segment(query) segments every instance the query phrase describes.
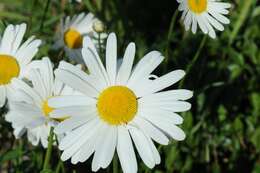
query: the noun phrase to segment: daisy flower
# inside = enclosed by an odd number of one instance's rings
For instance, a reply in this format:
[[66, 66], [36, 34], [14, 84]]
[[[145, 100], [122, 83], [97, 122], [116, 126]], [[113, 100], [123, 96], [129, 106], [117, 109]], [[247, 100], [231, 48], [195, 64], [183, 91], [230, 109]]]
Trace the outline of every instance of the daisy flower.
[[47, 103], [56, 109], [49, 114], [53, 118], [59, 118], [66, 114], [73, 115], [58, 125], [53, 131], [57, 134], [67, 133], [61, 141], [59, 147], [63, 152], [61, 158], [64, 161], [70, 158], [73, 164], [86, 161], [94, 152], [92, 164], [92, 170], [96, 171], [109, 165], [116, 150], [124, 173], [137, 173], [137, 163], [133, 142], [141, 158], [148, 167], [151, 168], [160, 163], [160, 156], [153, 142], [154, 141], [166, 146], [171, 138], [179, 141], [185, 139], [185, 133], [177, 126], [183, 122], [183, 118], [175, 112], [187, 111], [191, 108], [191, 104], [184, 101], [192, 97], [192, 92], [184, 89], [177, 90], [161, 91], [180, 80], [184, 75], [184, 71], [180, 70], [173, 71], [165, 75], [155, 79], [151, 79], [151, 74], [156, 67], [163, 61], [163, 57], [158, 51], [153, 51], [144, 56], [134, 68], [133, 67], [135, 52], [135, 43], [130, 43], [125, 52], [122, 63], [118, 69], [117, 54], [117, 43], [115, 34], [113, 33], [108, 36], [106, 48], [106, 66], [104, 67], [94, 45], [87, 36], [84, 40], [82, 52], [84, 61], [89, 70], [89, 74], [76, 68], [72, 65], [65, 63], [55, 71], [57, 78], [74, 89], [84, 93], [80, 96], [62, 96], [51, 98]]
[[8, 25], [4, 32], [3, 37], [0, 36], [0, 108], [5, 104], [6, 100], [10, 95], [13, 91], [13, 87], [11, 81], [14, 78], [22, 78], [26, 76], [26, 72], [28, 71], [28, 67], [32, 59], [38, 51], [39, 45], [40, 47], [41, 41], [39, 40], [35, 40], [33, 35], [26, 41], [22, 44], [23, 37], [26, 31], [26, 24], [22, 24], [18, 25]]
[[197, 23], [203, 32], [203, 33], [207, 34], [212, 38], [216, 38], [216, 34], [214, 28], [220, 31], [224, 31], [224, 27], [223, 24], [229, 24], [230, 20], [226, 17], [223, 15], [227, 15], [229, 13], [228, 8], [230, 8], [232, 4], [228, 3], [220, 2], [216, 0], [177, 0], [180, 5], [179, 6], [178, 10], [183, 12], [182, 15], [182, 20], [184, 20], [185, 29], [188, 30], [191, 28], [192, 32], [195, 34], [197, 30]]
[[61, 32], [59, 38], [60, 38], [53, 47], [57, 48], [64, 47], [66, 53], [71, 60], [76, 62], [81, 63], [83, 62], [81, 52], [82, 45], [83, 39], [84, 36], [88, 36], [96, 40], [96, 44], [98, 44], [97, 40], [100, 36], [101, 41], [106, 38], [107, 34], [103, 33], [100, 33], [100, 35], [95, 31], [94, 27], [96, 22], [99, 23], [99, 21], [92, 13], [84, 14], [86, 13], [81, 13], [81, 14], [73, 16], [72, 19], [68, 16], [67, 15], [66, 19], [61, 21]]
[[31, 80], [33, 87], [32, 87], [22, 80], [17, 79], [13, 79], [13, 84], [16, 89], [15, 95], [15, 100], [10, 100], [9, 104], [10, 110], [6, 116], [6, 120], [12, 123], [12, 127], [14, 128], [14, 134], [16, 138], [21, 137], [27, 130], [27, 136], [29, 141], [34, 145], [38, 145], [39, 142], [41, 142], [42, 146], [46, 148], [48, 143], [48, 138], [51, 126], [56, 124], [60, 121], [64, 120], [68, 116], [63, 116], [62, 118], [54, 119], [50, 118], [49, 113], [54, 109], [49, 106], [47, 102], [49, 98], [54, 97], [60, 95], [71, 95], [75, 93], [71, 88], [66, 86], [59, 81], [55, 79], [54, 80], [52, 64], [48, 58], [44, 58], [41, 60], [33, 61], [32, 65], [35, 67], [30, 70], [30, 74], [29, 79]]

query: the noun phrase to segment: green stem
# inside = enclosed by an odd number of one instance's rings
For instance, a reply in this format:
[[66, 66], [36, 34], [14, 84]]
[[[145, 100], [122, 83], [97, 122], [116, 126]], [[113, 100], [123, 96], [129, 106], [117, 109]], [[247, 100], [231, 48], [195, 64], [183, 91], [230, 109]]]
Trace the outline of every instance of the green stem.
[[118, 173], [118, 158], [116, 154], [113, 159], [113, 173]]
[[[207, 39], [207, 35], [205, 35], [202, 40], [199, 46], [199, 48], [198, 48], [196, 53], [191, 62], [192, 63], [189, 63], [185, 71], [186, 73], [186, 75], [188, 75], [193, 66], [199, 57], [200, 54], [205, 44]], [[180, 82], [179, 87], [180, 88], [182, 88], [185, 80], [186, 78], [186, 77]]]
[[85, 0], [84, 2], [88, 10], [89, 11], [95, 13], [95, 11], [96, 11], [94, 6], [90, 0]]
[[[61, 169], [61, 172], [65, 173], [63, 172], [65, 172], [64, 165], [61, 159], [60, 158], [59, 161], [55, 171], [55, 173], [59, 173]], [[55, 141], [57, 146], [59, 146], [59, 143], [57, 135], [55, 135]], [[58, 153], [59, 159], [61, 155], [61, 152], [62, 151], [58, 150]]]
[[239, 16], [234, 26], [234, 28], [230, 36], [229, 43], [230, 46], [232, 44], [240, 29], [243, 24], [244, 24], [247, 17], [250, 11], [251, 4], [252, 4], [254, 0], [247, 0], [242, 2], [245, 2], [243, 3], [243, 7], [240, 13], [239, 12]]
[[54, 140], [53, 141], [54, 135], [54, 127], [51, 127], [50, 132], [48, 139], [48, 147], [46, 153], [44, 162], [43, 169], [44, 170], [49, 168], [49, 163], [52, 151], [53, 142]]
[[45, 5], [44, 13], [42, 17], [40, 28], [40, 30], [41, 32], [44, 26], [44, 22], [46, 18], [46, 14], [48, 10], [50, 4], [50, 0], [47, 0], [46, 7]]
[[172, 33], [172, 31], [174, 27], [175, 22], [178, 14], [178, 10], [176, 10], [174, 14], [172, 16], [171, 21], [168, 32], [167, 38], [167, 42], [165, 52], [165, 58], [166, 56], [165, 61], [165, 65], [167, 66], [169, 59], [169, 49], [170, 41]]
[[55, 171], [55, 173], [59, 173], [62, 166], [62, 161], [60, 159], [59, 162]]

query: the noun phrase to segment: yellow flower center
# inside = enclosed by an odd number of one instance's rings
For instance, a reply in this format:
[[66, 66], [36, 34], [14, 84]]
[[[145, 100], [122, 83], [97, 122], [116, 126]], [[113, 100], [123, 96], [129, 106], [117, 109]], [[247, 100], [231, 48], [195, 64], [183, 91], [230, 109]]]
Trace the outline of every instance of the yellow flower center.
[[[48, 103], [48, 99], [44, 101], [42, 105], [42, 110], [45, 116], [48, 117], [49, 116], [49, 112], [50, 114], [54, 109], [55, 111], [55, 109], [49, 106]], [[65, 116], [61, 118], [54, 118], [54, 120], [61, 122], [67, 119], [68, 117], [69, 119], [69, 116]]]
[[191, 11], [193, 11], [195, 13], [201, 13], [207, 10], [207, 5], [208, 1], [207, 3], [208, 0], [188, 0], [188, 5]]
[[100, 95], [98, 99], [97, 106], [98, 112], [101, 119], [102, 119], [109, 124], [114, 125], [126, 124], [127, 123], [133, 119], [136, 114], [138, 105], [137, 102], [137, 98], [133, 92], [129, 88], [122, 86], [113, 86], [104, 90]]
[[64, 35], [64, 41], [67, 47], [71, 48], [72, 49], [77, 49], [82, 47], [83, 38], [79, 32], [76, 30], [71, 28], [67, 30]]
[[20, 68], [18, 63], [16, 59], [13, 57], [9, 55], [0, 54], [0, 85], [4, 85], [10, 83], [11, 79], [19, 76]]

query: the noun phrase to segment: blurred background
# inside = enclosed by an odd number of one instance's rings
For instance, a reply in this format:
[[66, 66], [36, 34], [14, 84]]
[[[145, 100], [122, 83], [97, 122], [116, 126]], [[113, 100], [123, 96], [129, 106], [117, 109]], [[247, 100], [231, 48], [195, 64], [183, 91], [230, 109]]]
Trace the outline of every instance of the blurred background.
[[[178, 4], [176, 0], [82, 0], [81, 4], [71, 0], [0, 0], [0, 30], [1, 36], [8, 23], [17, 24], [25, 21], [28, 25], [28, 31], [26, 35], [35, 35], [44, 41], [37, 58], [48, 55], [56, 66], [62, 58], [67, 59], [62, 50], [53, 50], [52, 46], [56, 40], [61, 18], [67, 15], [73, 15], [83, 12], [93, 12], [106, 26], [107, 32], [115, 32], [118, 37], [118, 51], [121, 58], [128, 43], [133, 40], [137, 46], [137, 59], [142, 57], [146, 53], [153, 50], [160, 50], [167, 59], [154, 74], [161, 75], [174, 69], [183, 69], [187, 71], [186, 77], [178, 84], [171, 88], [186, 88], [194, 91], [194, 97], [189, 101], [193, 104], [191, 111], [182, 114], [184, 121], [182, 127], [187, 135], [186, 141], [178, 142], [173, 141], [169, 146], [157, 146], [160, 152], [162, 160], [161, 164], [150, 170], [139, 160], [139, 173], [260, 173], [260, 37], [260, 3], [256, 0], [239, 0], [225, 1], [233, 4], [228, 16], [232, 23], [224, 28], [224, 32], [217, 32], [218, 37], [214, 40], [204, 35], [199, 31], [195, 36], [190, 32], [185, 32], [180, 18], [181, 14], [177, 12]], [[8, 173], [41, 172], [45, 150], [40, 146], [34, 147], [27, 141], [26, 137], [17, 141], [12, 134], [12, 129], [9, 123], [5, 122], [4, 117], [7, 107], [0, 110], [0, 173]], [[91, 159], [82, 164], [72, 165], [68, 162], [61, 166], [60, 172], [86, 173], [91, 172]], [[55, 148], [52, 158], [52, 166], [55, 171], [59, 158], [59, 152]], [[109, 173], [113, 172], [113, 164], [108, 168], [99, 172]]]

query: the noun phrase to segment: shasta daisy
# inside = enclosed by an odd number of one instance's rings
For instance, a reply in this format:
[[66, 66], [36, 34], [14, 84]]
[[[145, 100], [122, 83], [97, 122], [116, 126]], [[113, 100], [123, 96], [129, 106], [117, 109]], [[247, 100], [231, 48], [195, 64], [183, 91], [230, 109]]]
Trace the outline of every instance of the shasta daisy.
[[27, 130], [27, 135], [30, 142], [34, 145], [38, 145], [39, 141], [46, 149], [48, 142], [48, 137], [50, 130], [51, 125], [54, 125], [68, 117], [68, 113], [61, 118], [55, 119], [50, 118], [49, 113], [54, 109], [49, 106], [47, 101], [51, 98], [56, 96], [63, 95], [71, 95], [76, 93], [74, 90], [66, 86], [59, 81], [54, 79], [53, 72], [53, 68], [51, 63], [48, 58], [44, 58], [41, 60], [37, 60], [32, 63], [33, 68], [30, 71], [29, 78], [32, 83], [33, 87], [21, 80], [17, 79], [13, 79], [13, 84], [16, 89], [14, 96], [15, 100], [10, 100], [9, 105], [10, 109], [6, 116], [6, 120], [12, 123], [12, 127], [14, 128], [14, 134], [17, 138], [21, 137]]
[[166, 146], [171, 138], [179, 141], [185, 139], [185, 133], [177, 126], [183, 122], [183, 118], [175, 112], [187, 111], [191, 108], [191, 104], [185, 101], [193, 96], [191, 91], [182, 89], [165, 91], [160, 91], [166, 88], [177, 82], [184, 76], [185, 72], [181, 70], [176, 70], [155, 79], [151, 79], [153, 70], [165, 59], [158, 51], [153, 51], [144, 56], [134, 68], [135, 44], [130, 42], [125, 52], [121, 66], [117, 61], [117, 43], [115, 34], [113, 33], [108, 36], [106, 48], [106, 66], [104, 67], [94, 45], [88, 37], [84, 38], [82, 53], [85, 64], [88, 68], [89, 74], [65, 62], [55, 71], [57, 78], [74, 89], [84, 93], [80, 96], [60, 96], [49, 99], [48, 104], [56, 109], [49, 114], [53, 118], [59, 118], [66, 114], [73, 115], [59, 124], [53, 131], [57, 134], [67, 133], [61, 141], [59, 147], [63, 152], [61, 158], [64, 161], [70, 158], [73, 164], [86, 161], [94, 152], [92, 164], [92, 170], [96, 171], [101, 168], [106, 168], [110, 163], [116, 150], [124, 173], [137, 173], [137, 164], [133, 142], [141, 158], [148, 167], [151, 168], [160, 163], [160, 156], [153, 142], [154, 141]]
[[4, 32], [3, 37], [0, 37], [0, 108], [5, 104], [6, 100], [14, 90], [11, 80], [15, 78], [22, 78], [26, 76], [29, 68], [29, 64], [38, 51], [41, 41], [37, 39], [35, 40], [33, 35], [26, 41], [22, 44], [23, 37], [26, 31], [26, 24], [22, 24], [18, 25], [8, 25]]
[[191, 29], [194, 34], [197, 32], [197, 25], [200, 25], [199, 26], [203, 32], [203, 33], [207, 34], [212, 38], [216, 38], [216, 34], [214, 28], [220, 31], [221, 31], [225, 30], [223, 24], [229, 24], [230, 20], [226, 17], [224, 16], [229, 13], [228, 9], [229, 7], [230, 9], [231, 5], [230, 3], [220, 2], [216, 0], [177, 0], [179, 4], [179, 6], [178, 10], [183, 12], [182, 13], [182, 18], [184, 21], [185, 29], [187, 30]]

